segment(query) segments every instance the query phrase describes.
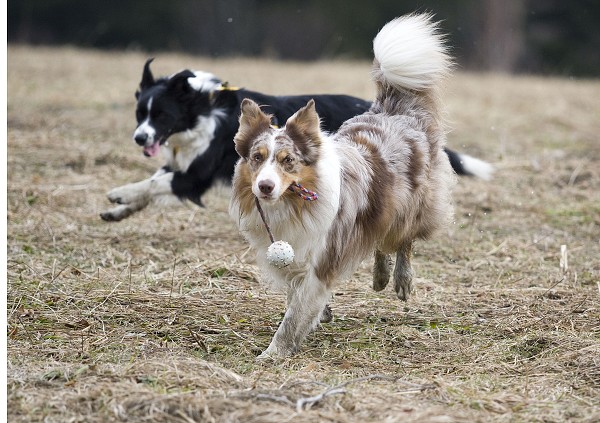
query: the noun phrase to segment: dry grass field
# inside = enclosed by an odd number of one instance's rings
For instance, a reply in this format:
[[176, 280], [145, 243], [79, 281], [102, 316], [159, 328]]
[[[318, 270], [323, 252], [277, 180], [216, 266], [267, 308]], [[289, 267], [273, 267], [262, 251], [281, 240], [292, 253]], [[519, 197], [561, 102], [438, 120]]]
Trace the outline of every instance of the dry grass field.
[[[449, 147], [493, 162], [497, 170], [492, 182], [462, 178], [455, 191], [456, 213], [454, 224], [434, 239], [417, 244], [413, 259], [418, 282], [415, 296], [401, 304], [390, 289], [375, 294], [370, 288], [370, 263], [366, 262], [350, 281], [339, 284], [331, 303], [335, 319], [309, 336], [298, 356], [268, 364], [254, 362], [256, 354], [267, 346], [285, 309], [283, 296], [264, 287], [247, 246], [227, 214], [228, 190], [210, 192], [204, 210], [192, 205], [143, 212], [119, 223], [105, 223], [98, 215], [110, 206], [104, 194], [111, 188], [149, 176], [162, 162], [144, 157], [130, 137], [134, 128], [134, 94], [146, 56], [139, 53], [103, 53], [72, 49], [8, 48], [8, 278], [8, 415], [11, 422], [96, 422], [119, 421], [164, 422], [398, 422], [600, 422], [600, 81], [458, 73], [448, 82], [446, 101], [450, 126]], [[159, 54], [153, 66], [155, 73], [163, 76], [184, 68], [208, 70], [237, 85], [276, 94], [334, 92], [372, 98], [368, 62], [284, 63], [262, 60], [216, 60], [180, 55]], [[561, 244], [567, 246], [568, 268], [560, 267]]]

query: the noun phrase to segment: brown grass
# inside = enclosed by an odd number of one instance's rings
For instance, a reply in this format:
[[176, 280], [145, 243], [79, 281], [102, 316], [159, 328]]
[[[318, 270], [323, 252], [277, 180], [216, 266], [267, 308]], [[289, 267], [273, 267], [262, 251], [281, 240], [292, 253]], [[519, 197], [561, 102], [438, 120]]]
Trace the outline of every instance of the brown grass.
[[[456, 223], [436, 239], [417, 244], [414, 260], [418, 281], [416, 295], [406, 304], [398, 302], [390, 289], [377, 294], [370, 290], [369, 262], [347, 283], [340, 284], [332, 302], [335, 318], [311, 335], [298, 355], [272, 365], [255, 364], [255, 354], [266, 347], [283, 313], [283, 297], [262, 287], [246, 246], [227, 214], [228, 191], [210, 193], [205, 210], [190, 205], [170, 210], [147, 210], [121, 223], [102, 223], [97, 214], [109, 206], [104, 194], [112, 187], [147, 177], [161, 162], [145, 158], [131, 140], [135, 91], [145, 56], [135, 53], [102, 53], [79, 50], [8, 48], [8, 413], [10, 421], [89, 422], [111, 421], [372, 422], [391, 421], [488, 421], [591, 422], [600, 420], [600, 96], [600, 82], [458, 73], [450, 82], [446, 99], [451, 127], [449, 146], [496, 163], [498, 170], [492, 183], [462, 178], [456, 190]], [[160, 55], [153, 66], [157, 74], [169, 74], [184, 67], [209, 70], [234, 84], [273, 93], [336, 92], [372, 97], [368, 62], [340, 62], [303, 64], [248, 60], [213, 60], [177, 55]], [[568, 271], [559, 268], [560, 245], [568, 245]]]

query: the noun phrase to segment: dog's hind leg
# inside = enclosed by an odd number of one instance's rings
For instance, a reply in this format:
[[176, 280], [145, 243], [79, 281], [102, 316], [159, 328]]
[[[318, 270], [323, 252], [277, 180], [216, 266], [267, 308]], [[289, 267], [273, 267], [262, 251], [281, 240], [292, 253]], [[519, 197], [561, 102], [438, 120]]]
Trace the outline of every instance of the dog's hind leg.
[[271, 357], [282, 357], [292, 355], [298, 351], [302, 342], [309, 333], [317, 326], [325, 308], [330, 294], [325, 284], [313, 276], [307, 278], [298, 286], [288, 295], [288, 307], [284, 317], [268, 348], [257, 359], [265, 359]]
[[378, 250], [375, 250], [375, 259], [373, 269], [373, 289], [376, 291], [380, 291], [384, 289], [387, 285], [389, 281], [392, 265], [392, 260], [390, 254], [385, 254]]
[[412, 241], [405, 241], [397, 251], [395, 268], [394, 271], [394, 285], [397, 295], [400, 300], [406, 301], [413, 290], [413, 284], [412, 280], [413, 276], [413, 272], [411, 264], [412, 245]]

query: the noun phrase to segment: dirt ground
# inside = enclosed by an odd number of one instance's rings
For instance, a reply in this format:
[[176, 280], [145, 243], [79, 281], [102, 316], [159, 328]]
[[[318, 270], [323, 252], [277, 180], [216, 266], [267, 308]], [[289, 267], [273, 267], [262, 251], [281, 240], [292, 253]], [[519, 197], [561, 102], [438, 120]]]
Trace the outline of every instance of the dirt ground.
[[[560, 78], [516, 77], [458, 72], [449, 80], [446, 96], [450, 147], [492, 162], [497, 168], [493, 181], [461, 178], [455, 192], [456, 222], [432, 240], [417, 243], [413, 261], [417, 278], [416, 294], [406, 303], [400, 303], [391, 289], [376, 293], [371, 290], [369, 261], [348, 281], [340, 282], [331, 303], [335, 319], [310, 335], [297, 356], [269, 364], [255, 363], [256, 354], [267, 346], [284, 312], [284, 298], [260, 284], [260, 271], [227, 213], [228, 189], [215, 190], [207, 196], [205, 209], [190, 205], [144, 211], [117, 224], [100, 221], [99, 213], [110, 207], [105, 195], [110, 188], [145, 178], [161, 165], [160, 159], [147, 159], [131, 139], [134, 126], [134, 95], [146, 56], [135, 52], [103, 53], [72, 49], [8, 48], [8, 255], [7, 259], [8, 415], [11, 422], [102, 422], [106, 421], [205, 422], [395, 422], [598, 422], [600, 413], [600, 82]], [[167, 75], [184, 68], [209, 71], [236, 85], [275, 94], [330, 92], [373, 98], [368, 62], [283, 63], [264, 60], [217, 60], [159, 53], [153, 66], [156, 75]], [[560, 265], [562, 245], [568, 255], [568, 266]]]

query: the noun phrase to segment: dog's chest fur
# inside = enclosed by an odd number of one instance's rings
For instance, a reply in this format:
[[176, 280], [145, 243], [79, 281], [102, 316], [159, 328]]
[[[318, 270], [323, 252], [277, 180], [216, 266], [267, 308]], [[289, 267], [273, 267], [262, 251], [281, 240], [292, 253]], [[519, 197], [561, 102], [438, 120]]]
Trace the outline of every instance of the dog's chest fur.
[[168, 139], [168, 144], [163, 145], [162, 152], [166, 160], [166, 165], [174, 171], [186, 172], [193, 161], [203, 154], [209, 149], [211, 142], [214, 138], [214, 134], [217, 127], [217, 116], [199, 116], [197, 125], [192, 129], [174, 134]]

